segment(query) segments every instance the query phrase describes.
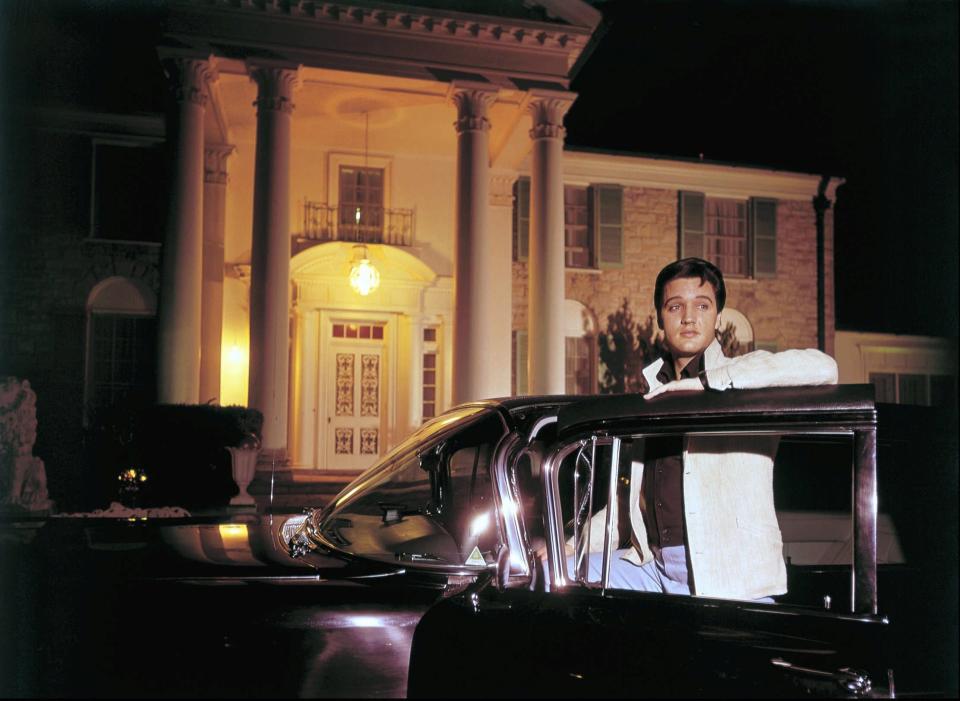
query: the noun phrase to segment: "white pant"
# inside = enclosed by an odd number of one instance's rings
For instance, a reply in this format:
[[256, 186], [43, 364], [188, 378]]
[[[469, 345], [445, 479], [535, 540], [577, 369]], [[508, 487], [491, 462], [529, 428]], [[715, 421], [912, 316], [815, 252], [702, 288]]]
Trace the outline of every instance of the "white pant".
[[[653, 561], [637, 565], [623, 557], [631, 551], [627, 549], [613, 551], [610, 566], [609, 588], [662, 593], [676, 595], [692, 595], [689, 579], [685, 545], [665, 547], [659, 551]], [[587, 582], [601, 582], [602, 553], [590, 553]], [[574, 557], [570, 555], [567, 559], [568, 580], [573, 580], [574, 566]], [[759, 603], [775, 603], [769, 596], [754, 600]]]

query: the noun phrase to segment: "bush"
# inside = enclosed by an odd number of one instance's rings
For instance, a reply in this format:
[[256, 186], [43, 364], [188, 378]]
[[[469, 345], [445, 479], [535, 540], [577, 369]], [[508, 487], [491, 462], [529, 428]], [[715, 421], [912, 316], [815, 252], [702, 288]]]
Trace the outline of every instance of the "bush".
[[232, 478], [230, 453], [225, 448], [239, 445], [252, 433], [259, 439], [264, 419], [258, 410], [237, 406], [193, 405], [153, 405], [128, 414], [114, 411], [102, 411], [90, 430], [91, 444], [100, 494], [98, 500], [104, 503], [117, 499], [120, 473], [132, 469], [146, 474], [147, 479], [126, 496], [138, 506], [180, 506], [190, 509], [224, 506], [238, 490]]

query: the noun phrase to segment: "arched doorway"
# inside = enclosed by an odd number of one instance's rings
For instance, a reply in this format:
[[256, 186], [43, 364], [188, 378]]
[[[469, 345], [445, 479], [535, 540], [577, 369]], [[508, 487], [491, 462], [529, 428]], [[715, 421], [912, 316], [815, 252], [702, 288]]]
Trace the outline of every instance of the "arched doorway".
[[440, 276], [413, 254], [397, 246], [366, 244], [366, 256], [380, 274], [380, 286], [363, 297], [349, 285], [349, 276], [357, 256], [354, 243], [330, 242], [309, 247], [291, 259], [291, 277], [294, 287], [294, 331], [291, 346], [290, 434], [288, 443], [294, 467], [327, 470], [363, 471], [426, 418], [443, 410], [449, 404], [451, 368], [449, 353], [451, 343], [452, 279]]

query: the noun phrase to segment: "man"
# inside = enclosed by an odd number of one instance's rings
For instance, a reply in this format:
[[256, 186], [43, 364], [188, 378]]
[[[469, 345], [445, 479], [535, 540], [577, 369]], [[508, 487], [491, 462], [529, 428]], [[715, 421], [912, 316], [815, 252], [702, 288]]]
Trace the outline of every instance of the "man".
[[[668, 437], [634, 441], [629, 499], [631, 547], [616, 552], [611, 562], [611, 587], [724, 598], [770, 601], [769, 597], [786, 592], [786, 575], [782, 555], [782, 542], [773, 502], [773, 460], [777, 447], [777, 437]], [[667, 265], [657, 276], [654, 299], [667, 353], [641, 371], [648, 386], [645, 399], [650, 400], [666, 392], [741, 389], [781, 386], [836, 384], [836, 361], [817, 350], [757, 351], [735, 358], [725, 358], [717, 338], [726, 297], [722, 273], [716, 266], [700, 258], [686, 258]], [[598, 512], [592, 525], [590, 551], [601, 551], [605, 510]], [[598, 579], [601, 557], [591, 556], [589, 579]]]

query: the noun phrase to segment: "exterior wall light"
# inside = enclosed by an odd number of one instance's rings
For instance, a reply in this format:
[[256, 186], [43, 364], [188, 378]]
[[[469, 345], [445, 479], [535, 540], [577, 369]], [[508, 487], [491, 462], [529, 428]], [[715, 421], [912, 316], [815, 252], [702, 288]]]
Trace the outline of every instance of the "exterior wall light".
[[367, 257], [367, 251], [365, 245], [354, 246], [354, 261], [349, 276], [350, 285], [360, 296], [366, 296], [377, 289], [380, 283], [380, 273]]

